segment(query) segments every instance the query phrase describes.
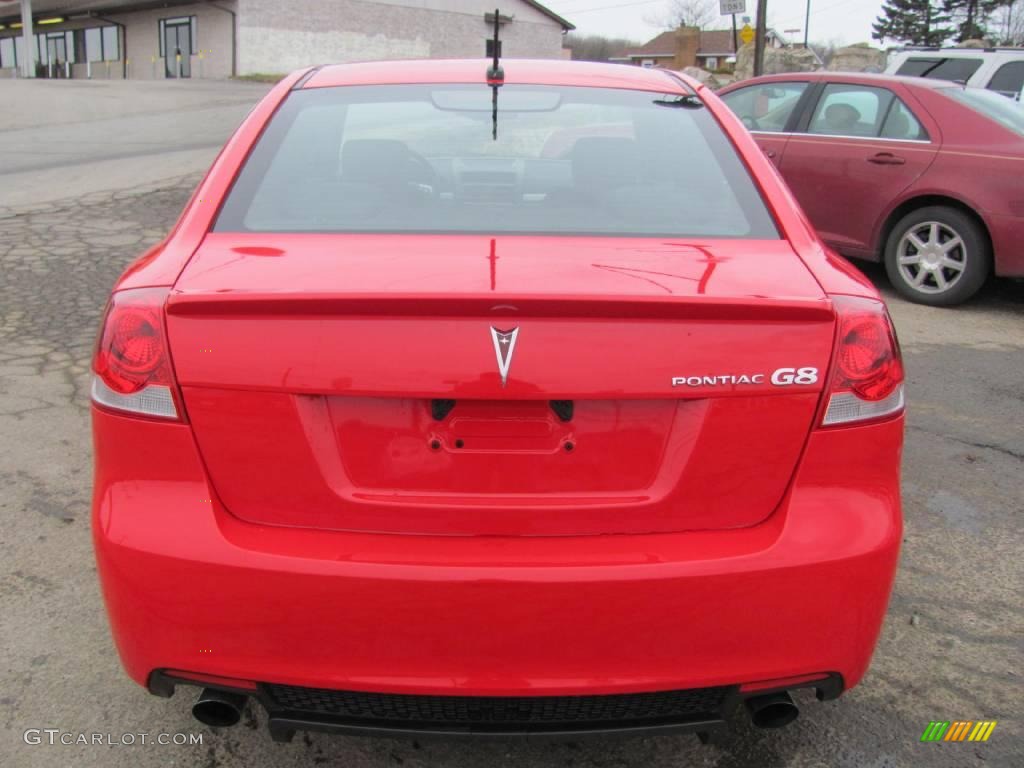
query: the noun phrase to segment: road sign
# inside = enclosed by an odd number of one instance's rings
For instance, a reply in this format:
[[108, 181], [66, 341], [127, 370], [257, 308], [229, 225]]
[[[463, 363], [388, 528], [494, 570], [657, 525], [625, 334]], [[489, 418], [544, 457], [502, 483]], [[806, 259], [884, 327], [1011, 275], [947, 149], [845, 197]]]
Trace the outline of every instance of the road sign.
[[755, 34], [753, 28], [749, 24], [745, 24], [740, 31], [740, 38], [744, 44], [749, 44], [754, 38]]
[[742, 14], [746, 12], [746, 0], [719, 0], [720, 4], [720, 11], [722, 15]]

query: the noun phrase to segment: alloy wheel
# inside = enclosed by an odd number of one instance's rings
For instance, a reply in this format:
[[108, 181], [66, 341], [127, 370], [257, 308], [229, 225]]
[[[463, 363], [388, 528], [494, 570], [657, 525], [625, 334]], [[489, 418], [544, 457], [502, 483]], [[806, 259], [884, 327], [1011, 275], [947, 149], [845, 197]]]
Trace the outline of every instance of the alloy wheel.
[[938, 294], [948, 291], [962, 278], [967, 264], [968, 253], [965, 243], [959, 234], [946, 224], [936, 221], [924, 221], [909, 228], [899, 240], [896, 252], [899, 274], [906, 283], [915, 290], [923, 293]]

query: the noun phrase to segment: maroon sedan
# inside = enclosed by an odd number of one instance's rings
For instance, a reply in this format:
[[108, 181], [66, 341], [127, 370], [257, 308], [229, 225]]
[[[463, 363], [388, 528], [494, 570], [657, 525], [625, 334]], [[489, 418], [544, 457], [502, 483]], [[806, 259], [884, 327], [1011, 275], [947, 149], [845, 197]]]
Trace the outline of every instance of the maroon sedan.
[[1024, 106], [993, 93], [943, 81], [878, 75], [822, 72], [781, 74], [750, 79], [723, 89], [719, 94], [741, 119], [769, 158], [773, 160], [824, 241], [846, 256], [882, 261], [895, 288], [912, 301], [939, 306], [955, 305], [973, 296], [992, 272], [1000, 276], [1024, 276]]

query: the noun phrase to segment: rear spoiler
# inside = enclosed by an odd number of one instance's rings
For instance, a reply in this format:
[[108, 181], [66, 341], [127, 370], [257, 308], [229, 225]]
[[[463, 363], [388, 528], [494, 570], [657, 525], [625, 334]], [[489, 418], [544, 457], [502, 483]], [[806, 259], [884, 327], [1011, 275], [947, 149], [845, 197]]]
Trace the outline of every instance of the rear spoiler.
[[171, 292], [166, 307], [167, 314], [175, 316], [313, 315], [466, 317], [513, 314], [528, 317], [561, 317], [647, 319], [721, 319], [775, 321], [833, 321], [834, 313], [831, 301], [826, 297], [815, 299], [783, 299], [754, 297], [681, 299], [675, 296], [608, 299], [602, 296], [559, 295], [531, 296], [460, 295], [344, 294], [278, 293], [268, 292], [207, 293]]

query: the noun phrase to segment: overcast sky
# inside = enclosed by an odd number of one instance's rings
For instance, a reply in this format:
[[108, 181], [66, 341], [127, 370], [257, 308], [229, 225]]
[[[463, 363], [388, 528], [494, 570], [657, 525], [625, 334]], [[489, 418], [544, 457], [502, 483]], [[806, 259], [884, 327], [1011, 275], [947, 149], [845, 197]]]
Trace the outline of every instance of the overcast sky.
[[[670, 0], [540, 0], [575, 25], [581, 34], [599, 34], [607, 36], [624, 36], [645, 41], [663, 30], [647, 20], [662, 13], [669, 7]], [[845, 44], [870, 41], [871, 24], [880, 12], [882, 0], [811, 0], [810, 40], [822, 42], [835, 41]], [[799, 28], [800, 33], [791, 33], [789, 37], [802, 40], [806, 0], [768, 0], [768, 25], [782, 31]], [[731, 16], [720, 17], [721, 24], [713, 24], [711, 28], [731, 28]], [[748, 14], [753, 20], [756, 0], [747, 0]]]

